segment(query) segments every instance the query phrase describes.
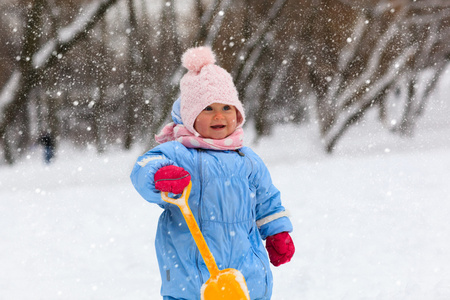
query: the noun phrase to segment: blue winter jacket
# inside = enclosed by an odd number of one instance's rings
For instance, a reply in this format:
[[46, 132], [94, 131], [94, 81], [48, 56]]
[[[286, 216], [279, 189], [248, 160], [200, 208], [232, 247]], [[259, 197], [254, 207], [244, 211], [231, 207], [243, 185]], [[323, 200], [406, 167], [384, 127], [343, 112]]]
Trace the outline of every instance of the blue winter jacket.
[[268, 171], [264, 163], [250, 148], [244, 147], [238, 151], [219, 151], [187, 148], [178, 142], [168, 142], [158, 146], [139, 157], [131, 175], [131, 179], [136, 189], [145, 200], [160, 205], [164, 210], [160, 217], [155, 243], [162, 281], [161, 295], [168, 298], [200, 300], [201, 285], [209, 278], [209, 273], [191, 235], [178, 206], [162, 202], [159, 191], [154, 188], [154, 173], [163, 166], [174, 165], [182, 167], [191, 174], [192, 188], [188, 203], [195, 217], [207, 243], [215, 259], [219, 269], [232, 268], [238, 269], [244, 276], [252, 299], [270, 299], [272, 292], [272, 275], [267, 254], [262, 239], [281, 232], [292, 230], [292, 225], [281, 204], [280, 193], [273, 185]]

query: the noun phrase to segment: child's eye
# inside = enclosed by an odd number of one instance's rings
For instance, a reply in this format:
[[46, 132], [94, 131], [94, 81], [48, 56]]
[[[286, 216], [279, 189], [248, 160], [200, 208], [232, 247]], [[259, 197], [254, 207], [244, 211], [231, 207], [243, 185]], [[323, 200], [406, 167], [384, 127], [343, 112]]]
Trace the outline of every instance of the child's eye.
[[224, 112], [225, 111], [231, 110], [231, 107], [229, 105], [225, 105], [223, 108]]
[[207, 106], [207, 107], [203, 109], [206, 111], [212, 111], [213, 110], [211, 106]]

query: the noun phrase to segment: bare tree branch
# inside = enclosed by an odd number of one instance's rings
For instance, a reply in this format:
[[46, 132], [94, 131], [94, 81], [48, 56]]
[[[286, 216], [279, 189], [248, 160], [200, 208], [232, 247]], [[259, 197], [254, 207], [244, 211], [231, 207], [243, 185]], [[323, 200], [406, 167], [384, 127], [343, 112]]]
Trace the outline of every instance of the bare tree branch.
[[[92, 3], [85, 9], [80, 14], [71, 24], [59, 30], [57, 36], [52, 38], [48, 42], [38, 49], [37, 44], [30, 48], [25, 45], [26, 52], [21, 63], [21, 68], [13, 73], [14, 78], [8, 82], [16, 84], [12, 88], [17, 93], [4, 93], [2, 88], [1, 95], [7, 95], [4, 99], [0, 99], [4, 103], [0, 103], [0, 137], [4, 150], [5, 160], [9, 163], [13, 163], [13, 159], [7, 135], [7, 126], [16, 119], [17, 115], [15, 111], [24, 109], [28, 100], [29, 94], [39, 77], [43, 75], [44, 71], [54, 64], [68, 51], [78, 42], [87, 37], [89, 31], [103, 16], [109, 7], [118, 1], [116, 0], [101, 0]], [[39, 4], [31, 7], [31, 16], [27, 21], [37, 24], [35, 20], [41, 12]], [[39, 28], [34, 28], [33, 26], [27, 26], [25, 34], [29, 36], [28, 40], [38, 41], [31, 36], [40, 32]]]

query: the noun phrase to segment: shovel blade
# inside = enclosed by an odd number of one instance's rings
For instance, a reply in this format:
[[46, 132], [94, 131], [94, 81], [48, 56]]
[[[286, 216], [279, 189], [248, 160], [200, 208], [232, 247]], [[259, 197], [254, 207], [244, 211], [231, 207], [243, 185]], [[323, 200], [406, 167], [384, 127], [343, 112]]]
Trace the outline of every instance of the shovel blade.
[[207, 282], [202, 286], [201, 299], [204, 300], [216, 300], [220, 299], [225, 300], [248, 300], [250, 299], [244, 276], [236, 269], [227, 269], [219, 271], [217, 276], [209, 278]]

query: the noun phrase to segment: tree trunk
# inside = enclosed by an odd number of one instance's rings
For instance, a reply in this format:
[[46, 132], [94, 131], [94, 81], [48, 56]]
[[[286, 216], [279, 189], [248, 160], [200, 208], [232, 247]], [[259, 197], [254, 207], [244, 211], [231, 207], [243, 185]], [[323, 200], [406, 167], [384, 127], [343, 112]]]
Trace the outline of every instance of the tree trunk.
[[[77, 25], [75, 31], [71, 31], [71, 36], [60, 36], [54, 37], [43, 46], [39, 44], [41, 39], [42, 27], [42, 18], [45, 0], [36, 0], [29, 4], [28, 1], [23, 5], [29, 8], [27, 15], [27, 22], [24, 35], [22, 52], [20, 56], [19, 69], [20, 78], [15, 87], [16, 92], [8, 104], [2, 107], [0, 113], [0, 137], [4, 150], [4, 155], [5, 161], [9, 164], [14, 163], [14, 150], [11, 145], [13, 137], [9, 136], [8, 132], [13, 129], [16, 119], [16, 111], [19, 109], [26, 109], [30, 93], [37, 84], [45, 71], [58, 62], [60, 56], [68, 51], [78, 42], [86, 38], [90, 29], [101, 19], [111, 5], [115, 4], [116, 0], [105, 0], [91, 5], [96, 5], [92, 11], [90, 11], [92, 17], [86, 20], [84, 15], [76, 19], [72, 22]], [[52, 46], [53, 51], [48, 51], [47, 46]], [[73, 29], [70, 23], [67, 28]], [[41, 50], [47, 55], [41, 55]], [[41, 61], [35, 61], [39, 57]], [[53, 55], [58, 52], [59, 55]]]
[[105, 151], [105, 147], [107, 143], [107, 137], [105, 131], [105, 121], [104, 117], [105, 111], [105, 107], [107, 84], [106, 79], [107, 81], [108, 57], [107, 59], [108, 54], [106, 49], [107, 39], [107, 29], [105, 20], [100, 20], [100, 33], [101, 37], [99, 46], [100, 58], [98, 69], [96, 73], [96, 79], [98, 90], [98, 97], [94, 106], [94, 116], [93, 129], [95, 137], [95, 142], [98, 153], [102, 153]]

